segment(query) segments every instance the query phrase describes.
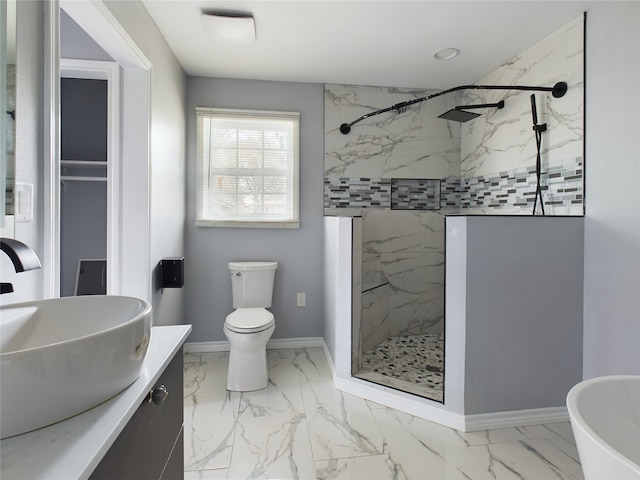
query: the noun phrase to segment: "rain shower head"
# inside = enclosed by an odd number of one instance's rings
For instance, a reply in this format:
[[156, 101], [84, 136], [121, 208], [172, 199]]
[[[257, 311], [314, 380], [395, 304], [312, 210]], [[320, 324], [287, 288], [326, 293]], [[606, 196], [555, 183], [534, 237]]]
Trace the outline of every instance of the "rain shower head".
[[442, 119], [449, 120], [464, 123], [473, 119], [481, 115], [480, 114], [466, 111], [454, 108], [438, 116]]
[[481, 115], [473, 112], [465, 111], [470, 109], [493, 108], [502, 109], [504, 106], [504, 101], [500, 101], [500, 102], [488, 104], [482, 104], [462, 106], [458, 106], [440, 115], [439, 118], [464, 123]]

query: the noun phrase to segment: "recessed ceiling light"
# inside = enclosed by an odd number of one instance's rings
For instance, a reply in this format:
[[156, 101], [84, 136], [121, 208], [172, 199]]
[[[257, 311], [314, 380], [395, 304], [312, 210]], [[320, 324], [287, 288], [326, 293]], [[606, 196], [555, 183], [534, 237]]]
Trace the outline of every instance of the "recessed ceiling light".
[[433, 55], [435, 59], [442, 60], [448, 60], [453, 58], [457, 56], [460, 52], [460, 50], [456, 48], [445, 48], [435, 52]]
[[202, 12], [202, 20], [206, 32], [214, 38], [218, 40], [234, 43], [247, 43], [255, 41], [256, 37], [255, 32], [255, 25], [253, 16], [249, 14], [244, 14], [221, 12]]

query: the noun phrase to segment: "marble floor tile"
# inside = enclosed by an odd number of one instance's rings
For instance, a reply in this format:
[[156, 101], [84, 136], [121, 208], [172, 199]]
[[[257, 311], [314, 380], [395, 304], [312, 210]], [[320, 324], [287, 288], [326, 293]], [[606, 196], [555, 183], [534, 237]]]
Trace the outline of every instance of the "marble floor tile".
[[517, 428], [524, 433], [530, 438], [542, 438], [553, 444], [553, 446], [579, 463], [579, 456], [571, 428], [569, 422], [562, 422], [562, 423], [521, 427]]
[[316, 476], [313, 461], [305, 414], [295, 415], [275, 415], [259, 417], [244, 417], [239, 420], [234, 445], [233, 453], [228, 475], [228, 479], [260, 479], [264, 478], [277, 479], [312, 479]]
[[193, 471], [229, 467], [238, 415], [241, 394], [227, 391], [224, 386], [210, 386], [196, 389], [190, 388], [184, 398], [184, 451], [185, 471]]
[[459, 479], [579, 480], [583, 478], [571, 427], [568, 422], [465, 433], [335, 390], [330, 367], [322, 348], [270, 349], [267, 354], [271, 381], [266, 389], [254, 392], [227, 392], [226, 387], [228, 353], [185, 354], [184, 370], [185, 480], [229, 480], [262, 478], [295, 479], [396, 479], [400, 480]]
[[324, 352], [322, 348], [316, 347], [314, 348], [307, 348], [295, 349], [295, 354], [293, 360], [293, 366], [297, 369], [300, 382], [308, 382], [330, 380], [332, 381], [332, 375], [330, 367]]
[[470, 446], [496, 443], [513, 442], [523, 440], [529, 438], [526, 433], [516, 428], [503, 428], [501, 429], [487, 430], [465, 433], [461, 432], [460, 434]]
[[184, 476], [184, 480], [228, 480], [228, 469], [213, 469], [211, 470], [189, 471], [185, 471]]
[[392, 459], [387, 455], [371, 455], [373, 456], [325, 460], [323, 461], [316, 461], [315, 465], [316, 469], [316, 478], [319, 480], [349, 480], [356, 479], [379, 480], [408, 480], [409, 478], [405, 474], [401, 465], [394, 463]]
[[303, 399], [308, 422], [311, 442], [314, 458], [318, 460], [373, 455], [382, 454], [384, 440], [364, 399], [343, 392], [337, 391], [330, 380], [302, 385]]
[[558, 422], [560, 423], [545, 424], [544, 427], [556, 433], [568, 441], [575, 444], [575, 440], [573, 432], [571, 426], [570, 422]]
[[244, 417], [248, 416], [259, 417], [274, 415], [295, 415], [304, 413], [304, 409], [301, 391], [296, 379], [294, 386], [286, 382], [282, 382], [277, 385], [270, 380], [267, 388], [260, 390], [248, 392], [242, 392], [239, 407], [239, 416]]
[[208, 352], [204, 353], [184, 353], [184, 384], [186, 389], [199, 386], [226, 385], [229, 353], [227, 352]]
[[481, 480], [493, 478], [487, 470], [469, 450], [467, 442], [452, 429], [388, 408], [374, 409], [372, 412], [385, 439], [389, 453], [396, 462], [401, 465], [408, 478], [469, 478]]
[[584, 479], [579, 463], [574, 459], [555, 448], [553, 444], [544, 439], [532, 439], [518, 442], [508, 442], [482, 445], [470, 447], [470, 451], [475, 455], [483, 466], [497, 479], [514, 479], [525, 480], [530, 479], [534, 480], [541, 479], [566, 479], [577, 480]]

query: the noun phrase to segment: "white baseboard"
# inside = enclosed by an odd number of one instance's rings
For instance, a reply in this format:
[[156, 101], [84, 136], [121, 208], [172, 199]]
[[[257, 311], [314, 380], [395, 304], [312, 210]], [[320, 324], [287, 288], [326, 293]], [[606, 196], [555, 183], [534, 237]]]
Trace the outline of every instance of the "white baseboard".
[[324, 339], [321, 337], [298, 337], [300, 338], [282, 339], [271, 339], [267, 344], [267, 349], [294, 348], [303, 348], [324, 347], [325, 345]]
[[548, 408], [532, 409], [516, 411], [510, 411], [491, 413], [469, 415], [465, 415], [465, 432], [534, 425], [564, 422], [569, 421], [568, 411], [566, 407], [550, 407]]
[[[279, 339], [270, 339], [266, 347], [268, 349], [295, 348], [301, 348], [322, 347], [326, 351], [326, 346], [322, 337], [299, 337], [301, 338]], [[184, 347], [184, 351], [188, 353], [222, 352], [229, 351], [230, 345], [228, 341], [216, 341], [212, 342], [197, 342], [185, 343]]]
[[563, 422], [569, 421], [568, 411], [566, 407], [557, 407], [467, 415], [459, 414], [448, 410], [441, 404], [393, 389], [352, 377], [348, 379], [338, 378], [334, 374], [334, 385], [340, 390], [399, 411], [464, 432], [468, 432]]

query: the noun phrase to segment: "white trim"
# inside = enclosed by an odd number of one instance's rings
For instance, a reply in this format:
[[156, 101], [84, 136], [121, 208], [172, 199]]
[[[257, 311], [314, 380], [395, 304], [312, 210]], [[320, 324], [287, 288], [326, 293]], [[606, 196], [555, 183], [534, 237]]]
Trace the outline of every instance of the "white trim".
[[564, 422], [569, 421], [568, 409], [565, 406], [561, 407], [553, 407], [515, 411], [510, 411], [469, 415], [465, 416], [465, 431], [468, 432], [524, 426]]
[[71, 18], [96, 41], [101, 48], [112, 58], [124, 68], [132, 68], [148, 70], [152, 67], [151, 63], [104, 3], [100, 0], [60, 0], [60, 5]]
[[59, 12], [60, 6], [122, 67], [120, 101], [121, 116], [118, 129], [121, 144], [120, 155], [122, 166], [119, 177], [121, 234], [120, 242], [110, 248], [120, 250], [119, 266], [120, 278], [111, 274], [110, 279], [118, 286], [113, 288], [120, 293], [152, 301], [151, 266], [150, 151], [151, 97], [151, 63], [101, 0], [52, 0], [45, 3], [45, 96], [44, 187], [43, 294], [46, 298], [60, 296], [59, 263], [60, 237], [55, 226], [59, 223], [58, 208], [60, 184], [60, 173], [57, 164], [60, 154], [58, 130], [59, 106]]
[[212, 341], [210, 342], [188, 342], [184, 344], [184, 353], [200, 353], [221, 352], [230, 351], [230, 345], [228, 341]]
[[274, 339], [270, 340], [267, 344], [267, 349], [301, 348], [312, 348], [319, 347], [323, 348], [327, 346], [325, 346], [324, 341], [322, 337], [298, 337], [300, 338], [280, 339]]
[[[121, 198], [120, 191], [121, 152], [120, 139], [120, 69], [118, 63], [107, 61], [60, 59], [59, 65], [60, 77], [102, 80], [107, 80], [107, 157], [106, 161], [107, 201], [107, 248], [106, 252], [107, 268], [107, 294], [121, 294], [121, 266], [120, 261], [121, 256], [120, 247], [122, 240], [120, 209]], [[62, 180], [105, 181], [101, 178], [68, 177], [61, 177]], [[61, 160], [58, 158], [56, 169], [60, 169]]]
[[463, 415], [444, 409], [440, 404], [396, 390], [355, 378], [343, 379], [334, 376], [334, 383], [337, 389], [402, 412], [464, 432], [468, 432], [564, 422], [569, 421], [569, 415], [566, 407], [557, 407], [467, 415]]
[[[326, 346], [322, 337], [302, 337], [300, 338], [278, 339], [270, 340], [267, 344], [266, 349], [282, 349], [305, 348], [322, 347], [330, 363], [330, 358]], [[228, 341], [214, 341], [212, 342], [193, 342], [185, 343], [185, 352], [192, 353], [219, 352], [229, 351], [230, 345]]]
[[59, 102], [59, 5], [58, 0], [45, 1], [44, 20], [44, 35], [45, 39], [44, 54], [44, 133], [43, 151], [44, 167], [44, 186], [43, 251], [43, 298], [50, 298], [58, 297], [60, 293], [59, 256], [60, 236], [56, 226], [59, 224], [59, 213], [58, 204], [60, 185], [60, 170], [55, 167], [60, 154], [60, 148], [58, 132], [58, 121], [60, 109]]
[[[299, 172], [300, 168], [300, 112], [212, 108], [206, 107], [196, 107], [197, 127], [196, 226], [201, 227], [282, 228], [300, 228], [299, 192], [300, 188]], [[284, 155], [280, 160], [284, 163], [283, 168], [276, 168], [265, 163], [248, 168], [225, 165], [214, 152], [218, 148], [220, 139], [216, 132], [246, 128], [256, 132], [270, 131], [276, 124], [289, 141], [280, 147], [279, 153]], [[211, 182], [212, 175], [234, 178], [239, 182], [244, 178], [253, 177], [267, 178], [272, 175], [284, 179], [283, 193], [269, 198], [284, 197], [284, 212], [242, 212], [242, 194], [237, 187], [230, 192]], [[262, 210], [268, 210], [269, 194], [266, 189], [255, 199], [258, 206], [263, 206]], [[238, 156], [248, 147], [239, 142], [233, 147], [227, 145], [224, 140], [225, 148], [235, 149]], [[263, 155], [273, 149], [264, 142], [260, 147], [256, 147]], [[220, 207], [230, 201], [232, 208], [228, 211]]]

